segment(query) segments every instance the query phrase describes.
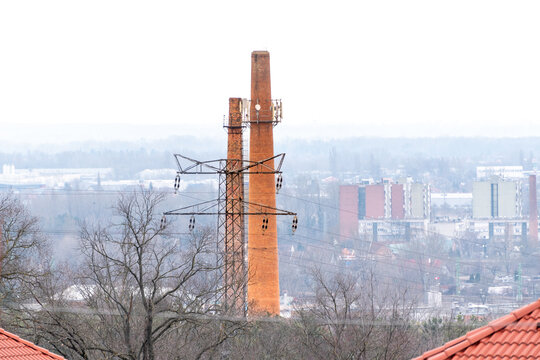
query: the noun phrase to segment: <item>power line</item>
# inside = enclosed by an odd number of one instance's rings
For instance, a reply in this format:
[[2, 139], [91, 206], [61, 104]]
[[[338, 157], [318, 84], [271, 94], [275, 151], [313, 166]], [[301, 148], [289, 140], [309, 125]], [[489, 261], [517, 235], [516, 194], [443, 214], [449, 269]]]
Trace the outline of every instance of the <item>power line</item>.
[[[91, 195], [104, 194], [108, 195], [129, 194], [133, 194], [133, 190], [66, 190], [48, 189], [49, 193], [40, 193], [28, 192], [27, 195], [52, 196], [67, 196], [75, 194], [80, 195]], [[353, 213], [345, 209], [306, 199], [284, 192], [279, 192], [284, 196], [335, 210]], [[400, 252], [408, 253], [423, 256], [429, 256], [434, 259], [456, 263], [457, 260], [451, 258], [433, 254], [429, 254], [409, 249], [400, 249]], [[326, 231], [301, 225], [303, 227], [323, 234], [366, 243], [371, 243], [370, 241], [351, 236], [346, 236], [328, 231]], [[42, 233], [53, 235], [79, 235], [78, 231], [54, 230], [44, 230]], [[473, 244], [480, 245], [486, 245], [482, 243], [450, 236], [444, 236], [451, 240], [458, 241], [466, 241]], [[180, 193], [176, 195], [198, 201], [203, 200], [185, 193]], [[495, 244], [489, 244], [492, 249], [505, 251], [504, 248]], [[475, 262], [467, 265], [481, 269], [483, 265]], [[441, 235], [437, 231], [425, 230], [428, 234]], [[210, 194], [215, 192], [191, 192], [188, 194]], [[170, 233], [176, 235], [186, 235], [190, 233], [180, 232]], [[170, 191], [159, 191], [163, 193], [174, 193], [171, 189]], [[351, 248], [360, 251], [365, 251], [365, 249]], [[365, 252], [369, 255], [376, 255], [375, 253]], [[325, 243], [321, 238], [317, 242]], [[301, 237], [302, 235], [296, 233], [296, 236]], [[310, 244], [302, 244], [305, 245], [314, 247]], [[398, 223], [401, 227], [405, 224]], [[463, 263], [464, 258], [459, 261]]]
[[[473, 244], [481, 246], [486, 246], [487, 244], [483, 242], [476, 241], [468, 239], [459, 238], [454, 236], [448, 236], [432, 230], [424, 229], [423, 232], [433, 235], [439, 235], [454, 241], [466, 241]], [[350, 211], [332, 206], [304, 199], [285, 193], [283, 195], [302, 201], [308, 202], [314, 204], [325, 207], [332, 208], [332, 209], [351, 213], [355, 213]], [[340, 234], [332, 233], [327, 231], [324, 233], [331, 235], [337, 236], [337, 237], [355, 240], [366, 241], [360, 239], [356, 237], [346, 236]], [[507, 250], [503, 247], [492, 243], [488, 245], [492, 249], [503, 251]], [[399, 226], [405, 226], [405, 224], [401, 223], [393, 223]], [[449, 258], [442, 260], [456, 261]], [[320, 231], [319, 229], [309, 228], [316, 231]], [[402, 251], [410, 251], [412, 250], [402, 249]]]

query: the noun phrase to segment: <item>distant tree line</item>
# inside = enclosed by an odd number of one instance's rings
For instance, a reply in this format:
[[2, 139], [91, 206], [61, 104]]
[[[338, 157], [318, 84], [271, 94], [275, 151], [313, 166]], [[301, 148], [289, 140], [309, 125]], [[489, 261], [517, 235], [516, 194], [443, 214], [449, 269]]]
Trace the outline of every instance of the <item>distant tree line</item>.
[[[426, 174], [430, 174], [432, 182], [443, 191], [470, 191], [470, 181], [475, 175], [475, 167], [481, 165], [522, 165], [527, 171], [538, 166], [536, 156], [540, 151], [538, 138], [503, 138], [499, 139], [483, 138], [386, 138], [353, 137], [336, 140], [318, 140], [286, 139], [277, 142], [275, 148], [276, 153], [287, 152], [287, 158], [282, 169], [287, 173], [292, 175], [309, 172], [344, 177], [351, 175], [378, 178], [391, 175], [410, 176], [422, 182]], [[60, 168], [105, 167], [113, 168], [117, 179], [131, 179], [139, 172], [145, 169], [176, 168], [172, 153], [180, 153], [197, 159], [206, 160], [225, 157], [225, 134], [221, 142], [202, 138], [186, 137], [172, 137], [152, 142], [104, 143], [77, 143], [63, 150], [49, 151], [39, 149], [0, 153], [0, 164], [14, 164], [18, 168]]]

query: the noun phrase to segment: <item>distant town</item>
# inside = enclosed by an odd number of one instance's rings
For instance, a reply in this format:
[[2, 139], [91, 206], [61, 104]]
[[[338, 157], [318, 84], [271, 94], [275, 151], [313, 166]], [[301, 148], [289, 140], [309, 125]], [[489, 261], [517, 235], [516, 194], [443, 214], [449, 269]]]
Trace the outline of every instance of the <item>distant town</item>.
[[[468, 192], [440, 191], [448, 185], [434, 181], [419, 181], [405, 174], [405, 169], [385, 170], [382, 178], [365, 177], [365, 170], [359, 173], [324, 170], [309, 174], [292, 170], [278, 198], [279, 204], [299, 209], [300, 230], [293, 236], [285, 223], [279, 223], [280, 234], [279, 249], [282, 287], [281, 298], [283, 315], [289, 314], [296, 300], [309, 297], [304, 284], [298, 283], [291, 274], [299, 273], [316, 264], [321, 253], [326, 253], [323, 265], [334, 271], [342, 267], [350, 269], [359, 268], [371, 262], [382, 280], [393, 282], [406, 279], [422, 298], [421, 310], [434, 309], [441, 312], [471, 315], [501, 314], [537, 296], [540, 288], [540, 268], [530, 257], [537, 252], [538, 232], [537, 214], [533, 211], [537, 203], [536, 172], [521, 165], [496, 165], [492, 166], [476, 166], [473, 179], [463, 179], [469, 188]], [[0, 176], [0, 190], [16, 195], [45, 222], [45, 230], [54, 238], [59, 259], [73, 255], [78, 221], [109, 217], [108, 208], [118, 195], [141, 187], [172, 193], [176, 168], [144, 169], [134, 173], [131, 179], [118, 178], [116, 168], [45, 168], [19, 169], [13, 164], [4, 164]], [[217, 178], [203, 177], [182, 180], [178, 193], [195, 199], [211, 199], [217, 195]], [[211, 219], [201, 218], [201, 224], [213, 224]], [[169, 200], [170, 208], [174, 207], [174, 201]], [[44, 205], [50, 199], [52, 205]]]

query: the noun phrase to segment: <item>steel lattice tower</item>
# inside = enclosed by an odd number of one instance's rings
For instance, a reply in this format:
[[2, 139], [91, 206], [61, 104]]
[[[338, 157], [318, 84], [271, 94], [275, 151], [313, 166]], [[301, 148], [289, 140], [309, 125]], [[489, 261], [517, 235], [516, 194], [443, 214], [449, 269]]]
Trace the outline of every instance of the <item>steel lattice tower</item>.
[[245, 240], [244, 191], [244, 174], [241, 170], [243, 166], [243, 145], [242, 98], [229, 98], [229, 121], [225, 126], [228, 130], [227, 172], [225, 174], [225, 186], [220, 185], [221, 189], [225, 188], [225, 193], [219, 196], [225, 195], [225, 199], [221, 199], [220, 203], [224, 205], [224, 211], [219, 211], [225, 215], [220, 215], [218, 229], [223, 229], [225, 256], [224, 263], [225, 267], [224, 272], [226, 288], [226, 305], [228, 310], [237, 313], [245, 311], [247, 272], [245, 251], [246, 244]]

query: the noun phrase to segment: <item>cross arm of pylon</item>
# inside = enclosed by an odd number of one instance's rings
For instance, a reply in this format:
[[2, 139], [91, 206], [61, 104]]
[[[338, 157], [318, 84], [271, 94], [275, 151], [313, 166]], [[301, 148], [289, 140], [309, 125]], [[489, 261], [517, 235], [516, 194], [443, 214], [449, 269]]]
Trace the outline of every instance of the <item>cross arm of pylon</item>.
[[173, 210], [167, 211], [162, 214], [166, 216], [173, 215], [215, 215], [220, 213], [213, 209], [217, 208], [219, 203], [217, 199], [213, 199], [215, 200], [206, 201], [184, 207]]
[[268, 206], [262, 204], [254, 203], [246, 201], [241, 201], [248, 208], [242, 214], [249, 215], [285, 215], [294, 216], [298, 214], [296, 213]]
[[[271, 174], [281, 173], [281, 168], [285, 157], [285, 153], [281, 153], [265, 159], [258, 161], [254, 161], [244, 160], [244, 166], [240, 169], [234, 172], [242, 172], [245, 174], [264, 174], [273, 173]], [[274, 167], [272, 164], [274, 160], [278, 160], [278, 164]]]
[[206, 201], [177, 209], [168, 211], [162, 214], [166, 216], [173, 215], [222, 215], [226, 214], [237, 215], [285, 215], [294, 216], [298, 214], [296, 213], [260, 204], [239, 200], [237, 200], [243, 204], [242, 208], [247, 209], [240, 212], [221, 212], [217, 210], [219, 202], [216, 198], [215, 200]]
[[177, 172], [180, 174], [214, 174], [219, 173], [224, 171], [227, 160], [225, 159], [220, 159], [204, 161], [200, 161], [195, 159], [190, 158], [180, 154], [174, 154], [175, 159], [179, 170]]
[[[258, 174], [276, 174], [281, 173], [281, 168], [285, 157], [285, 153], [283, 153], [258, 161], [254, 161], [235, 159], [218, 159], [206, 161], [201, 161], [184, 156], [180, 154], [174, 154], [174, 155], [178, 168], [177, 174], [208, 174], [231, 173]], [[273, 166], [274, 160], [277, 160], [277, 166]], [[241, 163], [241, 167], [237, 166]]]

